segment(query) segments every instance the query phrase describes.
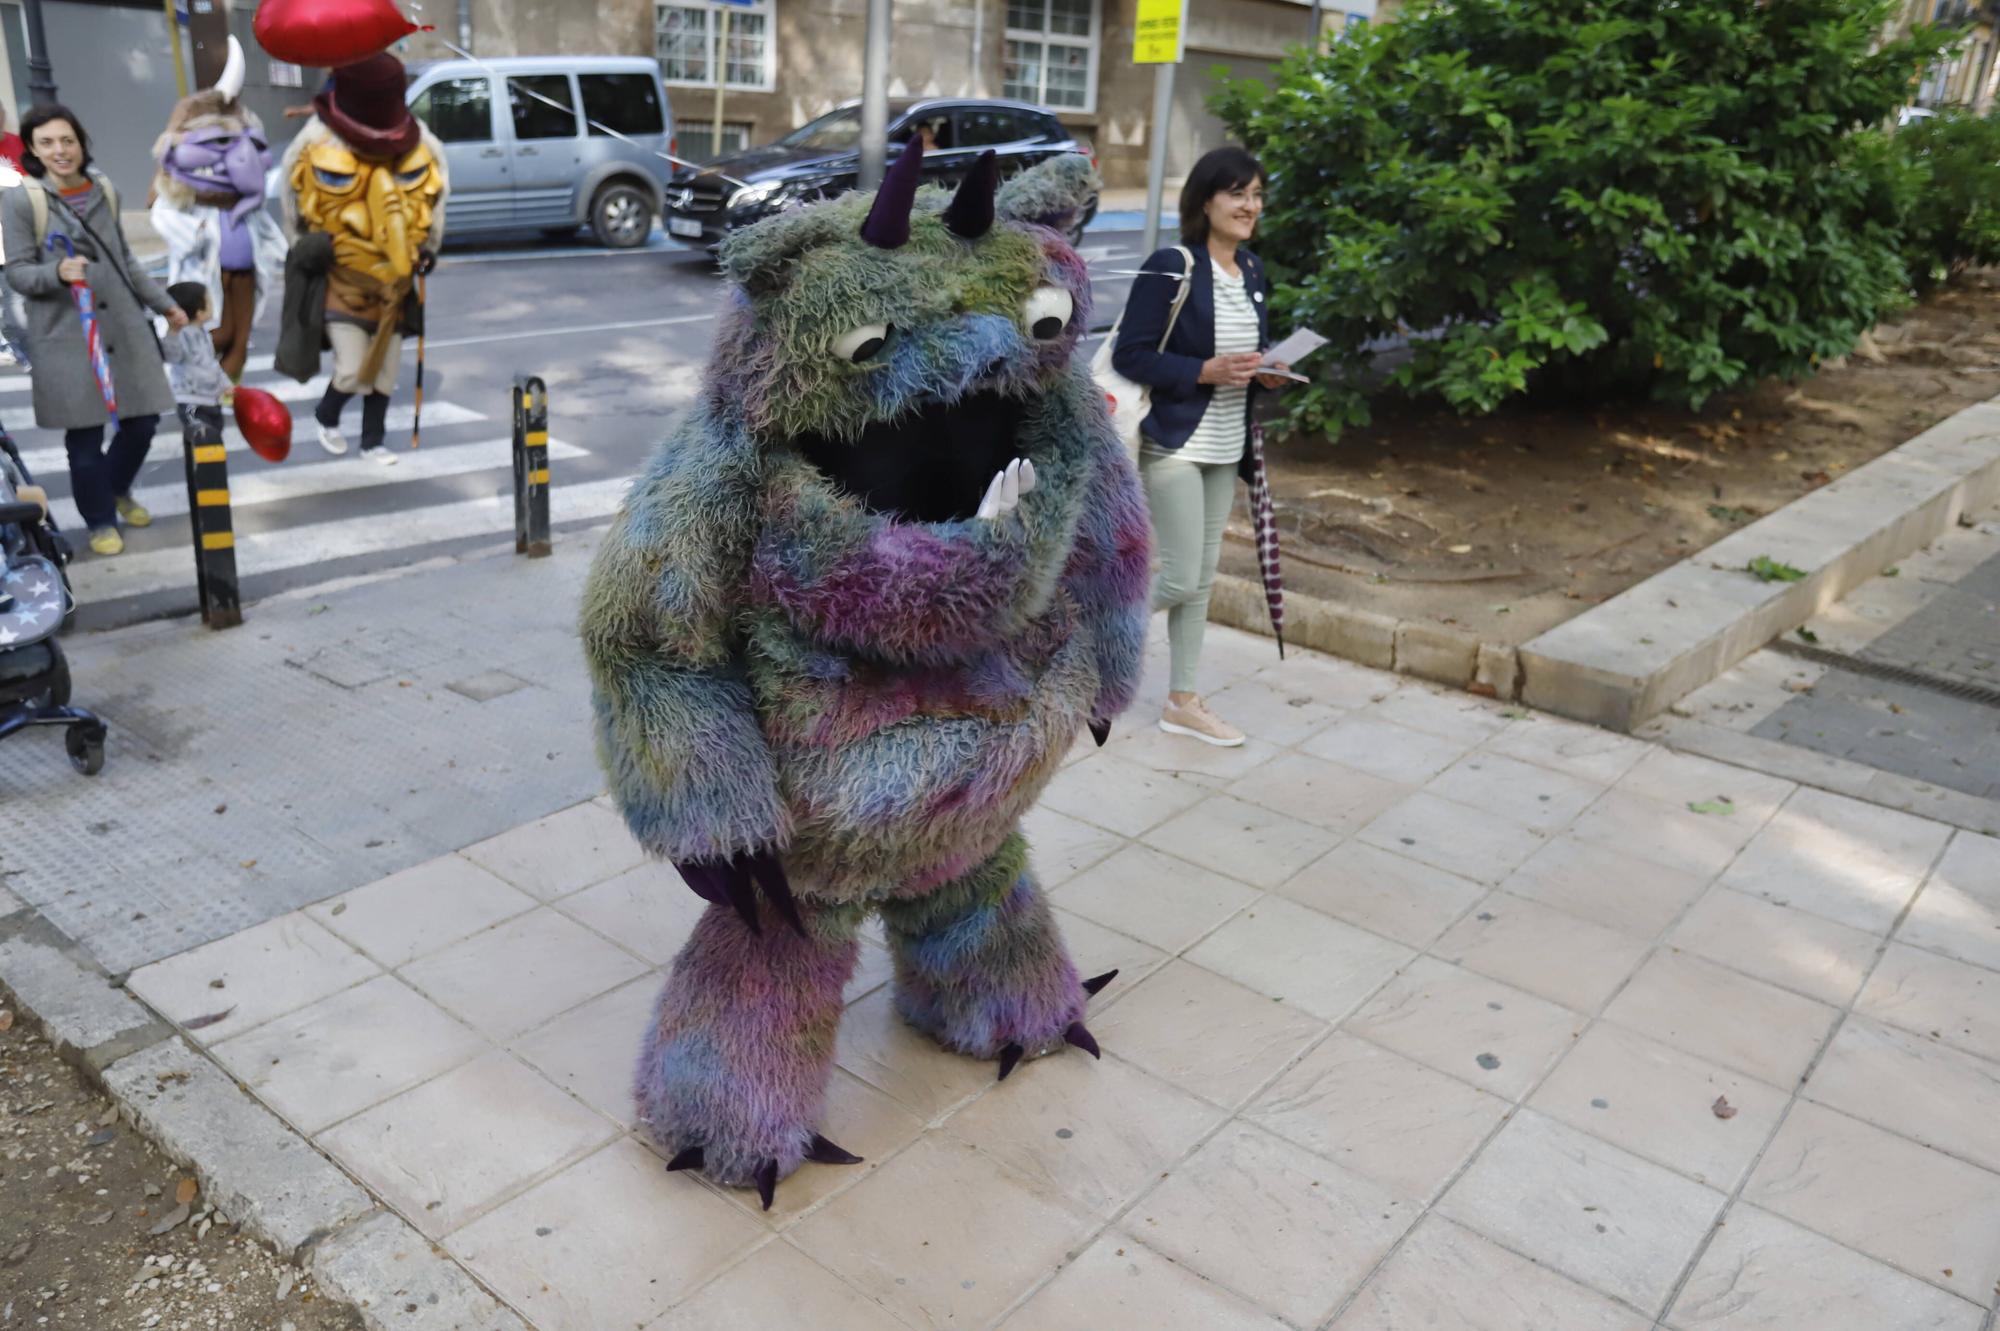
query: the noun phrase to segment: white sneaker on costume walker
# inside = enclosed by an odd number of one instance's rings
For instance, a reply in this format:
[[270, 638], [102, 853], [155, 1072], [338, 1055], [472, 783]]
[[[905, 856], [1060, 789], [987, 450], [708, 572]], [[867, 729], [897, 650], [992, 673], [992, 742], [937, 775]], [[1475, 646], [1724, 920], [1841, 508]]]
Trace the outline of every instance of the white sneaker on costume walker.
[[1209, 710], [1201, 698], [1195, 697], [1186, 704], [1177, 704], [1170, 700], [1164, 706], [1158, 728], [1168, 733], [1187, 736], [1217, 747], [1238, 747], [1246, 741], [1244, 733], [1224, 721]]
[[397, 465], [399, 459], [385, 444], [361, 448], [360, 456], [384, 467]]
[[331, 455], [339, 456], [348, 453], [348, 443], [337, 429], [321, 424], [317, 426], [318, 441], [323, 450]]

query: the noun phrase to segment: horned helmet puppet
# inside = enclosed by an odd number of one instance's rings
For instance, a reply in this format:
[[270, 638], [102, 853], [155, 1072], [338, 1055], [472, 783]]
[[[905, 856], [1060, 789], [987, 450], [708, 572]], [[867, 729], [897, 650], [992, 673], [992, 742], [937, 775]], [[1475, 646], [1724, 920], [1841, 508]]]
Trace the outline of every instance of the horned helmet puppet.
[[951, 1051], [996, 1060], [1003, 1078], [1025, 1057], [1073, 1046], [1095, 1054], [1083, 1007], [1107, 978], [1080, 980], [1031, 867], [1020, 823], [1085, 727], [1102, 739], [1136, 687], [1146, 624], [1149, 540], [1143, 500], [1100, 393], [1072, 353], [1089, 317], [1090, 274], [1061, 233], [1095, 185], [1087, 159], [1066, 155], [1000, 184], [993, 154], [980, 158], [956, 192], [920, 190], [921, 148], [908, 145], [878, 192], [805, 205], [732, 236], [721, 257], [735, 288], [698, 401], [650, 462], [596, 555], [581, 615], [603, 760], [631, 831], [710, 903], [674, 967], [641, 1053], [635, 1088], [641, 1117], [674, 1163], [763, 1196], [803, 1161], [852, 1162], [819, 1133], [826, 1081], [860, 925], [879, 912], [896, 965], [895, 1003], [903, 1019]]
[[154, 182], [154, 194], [178, 209], [206, 206], [228, 209], [232, 221], [239, 222], [264, 204], [267, 174], [273, 161], [260, 119], [239, 102], [245, 79], [245, 57], [240, 43], [231, 35], [224, 70], [215, 86], [193, 93], [177, 102], [154, 152], [158, 167]]

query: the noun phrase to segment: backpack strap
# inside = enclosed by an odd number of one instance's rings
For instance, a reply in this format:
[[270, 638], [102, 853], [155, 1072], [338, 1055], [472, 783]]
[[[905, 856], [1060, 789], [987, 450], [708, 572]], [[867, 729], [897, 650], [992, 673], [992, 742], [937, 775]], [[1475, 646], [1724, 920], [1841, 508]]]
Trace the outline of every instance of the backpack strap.
[[49, 212], [49, 202], [45, 187], [38, 178], [24, 176], [22, 184], [30, 201], [30, 207], [36, 250], [38, 254], [47, 240]]
[[1176, 244], [1175, 248], [1184, 260], [1184, 269], [1180, 286], [1170, 311], [1170, 316], [1157, 350], [1164, 351], [1191, 290], [1194, 256], [1186, 246]]

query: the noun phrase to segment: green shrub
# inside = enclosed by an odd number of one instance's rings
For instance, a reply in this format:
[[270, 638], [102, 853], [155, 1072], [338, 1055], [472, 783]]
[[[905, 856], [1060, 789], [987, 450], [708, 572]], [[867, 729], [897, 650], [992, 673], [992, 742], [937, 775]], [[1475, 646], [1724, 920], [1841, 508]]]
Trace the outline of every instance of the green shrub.
[[1259, 244], [1280, 284], [1278, 326], [1311, 325], [1335, 341], [1312, 368], [1317, 383], [1293, 396], [1293, 426], [1332, 431], [1368, 419], [1367, 340], [1409, 329], [1421, 332], [1392, 387], [1479, 413], [1533, 387], [1586, 395], [1641, 394], [1696, 405], [1715, 392], [1768, 375], [1798, 376], [1851, 344], [1905, 293], [1900, 224], [1914, 175], [1881, 128], [1949, 38], [1929, 30], [1877, 47], [1891, 4], [1883, 0], [1456, 0], [1421, 4], [1322, 53], [1294, 52], [1269, 83], [1231, 82], [1212, 102], [1230, 128], [1267, 165], [1270, 205]]
[[1912, 283], [1923, 291], [1966, 266], [2000, 263], [2000, 118], [1976, 116], [1954, 108], [1899, 129], [1895, 142], [1914, 177], [1904, 224], [1904, 250]]

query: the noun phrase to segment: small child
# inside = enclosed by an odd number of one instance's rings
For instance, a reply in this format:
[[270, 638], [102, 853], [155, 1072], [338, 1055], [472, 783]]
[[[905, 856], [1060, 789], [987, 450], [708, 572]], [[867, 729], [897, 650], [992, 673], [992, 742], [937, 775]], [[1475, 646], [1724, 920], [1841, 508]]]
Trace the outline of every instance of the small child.
[[167, 294], [189, 319], [187, 325], [177, 332], [169, 332], [162, 346], [171, 386], [177, 402], [183, 406], [211, 408], [215, 413], [215, 429], [221, 429], [220, 409], [234, 385], [215, 357], [212, 336], [206, 325], [210, 317], [208, 287], [196, 281], [171, 284]]

